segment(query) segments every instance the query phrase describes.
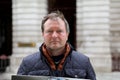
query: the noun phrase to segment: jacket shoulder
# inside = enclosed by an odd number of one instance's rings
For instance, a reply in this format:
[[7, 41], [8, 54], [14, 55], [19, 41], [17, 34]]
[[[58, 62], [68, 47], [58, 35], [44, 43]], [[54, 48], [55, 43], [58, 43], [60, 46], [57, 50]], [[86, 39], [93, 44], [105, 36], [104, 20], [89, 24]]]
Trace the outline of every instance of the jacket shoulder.
[[89, 57], [84, 54], [77, 51], [73, 51], [72, 53], [72, 57], [79, 60], [80, 61], [85, 61], [89, 59]]
[[27, 75], [28, 73], [35, 65], [40, 59], [40, 52], [36, 52], [36, 53], [29, 55], [23, 58], [23, 59], [18, 70], [17, 74], [23, 75]]
[[23, 61], [27, 62], [28, 63], [33, 63], [37, 62], [40, 58], [40, 52], [35, 52], [37, 53], [34, 53], [25, 57], [24, 59], [23, 57]]
[[89, 57], [88, 57], [85, 55], [79, 52], [75, 51], [73, 51], [71, 55], [71, 64], [73, 64], [76, 68], [80, 68], [83, 69], [87, 68], [88, 64], [89, 66], [90, 60], [89, 62]]

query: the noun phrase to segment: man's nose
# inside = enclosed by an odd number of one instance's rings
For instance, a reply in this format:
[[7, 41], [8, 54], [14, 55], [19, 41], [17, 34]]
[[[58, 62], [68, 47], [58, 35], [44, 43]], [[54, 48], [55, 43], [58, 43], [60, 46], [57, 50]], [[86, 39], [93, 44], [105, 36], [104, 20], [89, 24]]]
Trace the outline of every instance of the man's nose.
[[57, 37], [58, 36], [57, 32], [53, 32], [52, 37]]

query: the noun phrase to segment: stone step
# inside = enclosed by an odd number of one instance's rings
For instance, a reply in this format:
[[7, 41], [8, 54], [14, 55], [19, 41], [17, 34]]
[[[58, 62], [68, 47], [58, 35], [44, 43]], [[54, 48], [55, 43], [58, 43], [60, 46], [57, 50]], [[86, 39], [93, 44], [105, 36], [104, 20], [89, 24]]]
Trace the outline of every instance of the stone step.
[[14, 73], [9, 72], [5, 73], [0, 73], [0, 80], [11, 80], [11, 76], [16, 74]]
[[120, 72], [112, 72], [110, 73], [98, 73], [96, 74], [97, 78], [97, 80], [120, 80]]

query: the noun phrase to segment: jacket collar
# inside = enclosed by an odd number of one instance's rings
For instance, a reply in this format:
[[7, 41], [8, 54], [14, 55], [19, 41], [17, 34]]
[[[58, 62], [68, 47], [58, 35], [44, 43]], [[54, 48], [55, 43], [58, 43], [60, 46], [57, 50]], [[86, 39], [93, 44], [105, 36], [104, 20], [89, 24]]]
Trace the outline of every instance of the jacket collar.
[[[44, 58], [48, 63], [50, 66], [52, 70], [62, 70], [63, 69], [63, 65], [67, 57], [71, 51], [71, 47], [68, 42], [67, 44], [66, 42], [66, 50], [63, 58], [60, 62], [57, 68], [56, 67], [53, 60], [50, 56], [48, 50], [47, 52], [46, 47], [44, 43], [43, 43], [40, 48], [41, 54], [41, 59], [43, 59]], [[45, 59], [45, 58], [46, 58], [47, 59]]]

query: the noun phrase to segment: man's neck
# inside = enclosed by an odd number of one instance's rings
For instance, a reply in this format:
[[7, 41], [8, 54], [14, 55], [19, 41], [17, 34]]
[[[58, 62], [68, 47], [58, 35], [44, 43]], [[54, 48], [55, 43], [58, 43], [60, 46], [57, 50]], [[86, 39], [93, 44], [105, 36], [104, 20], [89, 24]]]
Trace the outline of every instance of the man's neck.
[[48, 48], [47, 49], [49, 53], [50, 51], [51, 56], [58, 56], [64, 53], [65, 51], [65, 47], [63, 47], [61, 48], [56, 50]]

